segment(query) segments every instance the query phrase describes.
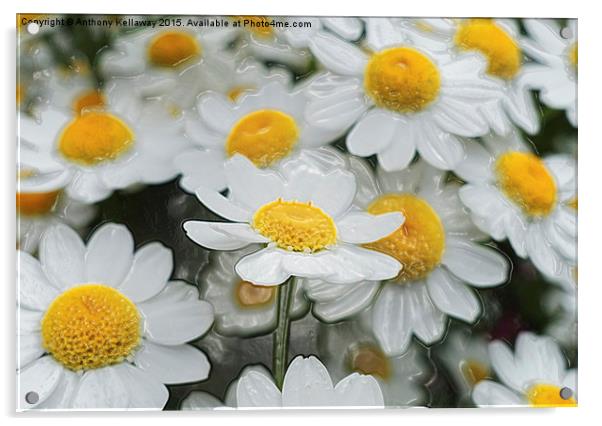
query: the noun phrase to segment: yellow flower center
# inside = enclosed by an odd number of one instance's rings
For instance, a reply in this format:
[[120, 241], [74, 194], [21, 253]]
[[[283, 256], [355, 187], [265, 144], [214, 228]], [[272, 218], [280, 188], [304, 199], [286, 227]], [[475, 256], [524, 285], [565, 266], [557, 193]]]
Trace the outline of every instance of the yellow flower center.
[[379, 197], [370, 204], [367, 211], [375, 215], [392, 212], [401, 212], [405, 217], [405, 222], [395, 231], [389, 235], [375, 242], [365, 244], [364, 247], [392, 256], [404, 266], [396, 279], [400, 282], [406, 282], [424, 278], [440, 263], [445, 247], [445, 232], [440, 218], [431, 206], [424, 200], [412, 194], [387, 194]]
[[118, 291], [108, 286], [97, 284], [86, 284], [69, 289], [58, 296], [50, 305], [41, 322], [43, 346], [55, 359], [66, 367], [74, 371], [98, 368], [121, 362], [131, 354], [140, 342], [140, 315], [136, 307], [128, 298]]
[[519, 46], [514, 39], [491, 19], [472, 19], [460, 24], [455, 36], [455, 42], [459, 49], [464, 50], [475, 50], [480, 52], [487, 58], [488, 64], [488, 74], [504, 79], [511, 79], [517, 74], [520, 69], [522, 61], [522, 53]]
[[498, 184], [504, 193], [527, 214], [535, 217], [548, 215], [554, 208], [557, 196], [557, 188], [554, 179], [542, 160], [534, 154], [514, 151], [510, 151], [500, 156], [496, 161], [495, 168], [497, 175]]
[[227, 97], [233, 102], [237, 100], [242, 94], [249, 92], [253, 90], [253, 88], [246, 86], [236, 86], [232, 88], [227, 92]]
[[292, 116], [277, 110], [265, 109], [252, 112], [241, 118], [232, 128], [226, 142], [226, 151], [229, 157], [237, 153], [245, 156], [259, 167], [267, 167], [288, 155], [296, 144], [299, 136], [299, 129]]
[[268, 23], [270, 22], [268, 18], [264, 16], [235, 16], [234, 18], [241, 21], [246, 29], [252, 33], [263, 38], [270, 38], [273, 34], [273, 27]]
[[52, 192], [36, 193], [28, 193], [16, 192], [16, 202], [17, 212], [22, 215], [32, 216], [35, 215], [43, 215], [51, 211], [55, 205], [60, 191], [50, 191]]
[[577, 404], [576, 400], [572, 397], [565, 399], [561, 397], [561, 388], [555, 385], [543, 384], [538, 384], [529, 388], [527, 392], [527, 398], [530, 404], [531, 405], [537, 407], [549, 407], [572, 406], [576, 406]]
[[151, 41], [148, 48], [148, 56], [150, 60], [154, 65], [162, 67], [175, 67], [201, 54], [201, 47], [197, 40], [191, 35], [183, 31], [168, 31], [157, 35]]
[[351, 371], [363, 374], [376, 376], [382, 380], [386, 380], [390, 378], [392, 373], [391, 365], [387, 357], [380, 348], [369, 344], [360, 344], [350, 350], [348, 357], [348, 363]]
[[568, 55], [570, 64], [576, 69], [578, 68], [578, 44], [576, 41], [569, 49]]
[[426, 56], [417, 50], [407, 47], [397, 47], [383, 50], [374, 54], [371, 58], [366, 67], [364, 79], [364, 85], [367, 93], [378, 106], [401, 113], [421, 111], [437, 98], [441, 84], [439, 71], [434, 63]]
[[73, 111], [77, 114], [80, 115], [89, 109], [100, 108], [106, 106], [106, 99], [103, 93], [99, 90], [89, 90], [77, 96], [73, 102], [72, 107]]
[[261, 307], [273, 302], [276, 291], [276, 287], [260, 286], [255, 285], [247, 281], [240, 281], [235, 289], [235, 297], [237, 302], [240, 306], [248, 308], [251, 307]]
[[279, 199], [261, 206], [254, 215], [252, 226], [264, 236], [276, 243], [278, 247], [286, 250], [298, 252], [316, 252], [336, 243], [337, 233], [336, 225], [331, 217], [321, 209], [308, 202], [286, 201]]
[[490, 377], [490, 371], [488, 366], [478, 361], [469, 359], [461, 362], [460, 367], [462, 373], [468, 385], [472, 387], [480, 381]]
[[95, 165], [102, 162], [115, 159], [130, 149], [135, 139], [134, 133], [124, 122], [112, 114], [101, 112], [90, 112], [75, 118], [66, 126], [59, 138], [58, 149], [64, 157], [73, 162], [85, 165]]

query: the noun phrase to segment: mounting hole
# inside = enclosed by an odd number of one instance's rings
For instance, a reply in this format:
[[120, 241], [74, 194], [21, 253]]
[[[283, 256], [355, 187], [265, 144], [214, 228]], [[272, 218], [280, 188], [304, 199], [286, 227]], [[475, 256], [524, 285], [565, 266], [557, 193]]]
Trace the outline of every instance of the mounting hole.
[[569, 39], [573, 37], [572, 30], [568, 27], [563, 27], [560, 32], [561, 37], [565, 39]]
[[25, 394], [25, 401], [29, 404], [36, 404], [39, 400], [39, 395], [38, 393], [34, 391], [30, 391]]
[[565, 400], [566, 400], [570, 399], [573, 395], [573, 390], [567, 387], [563, 387], [560, 391], [560, 397]]
[[27, 25], [27, 30], [31, 35], [36, 34], [39, 32], [40, 28], [39, 24], [35, 23], [36, 22], [32, 22]]

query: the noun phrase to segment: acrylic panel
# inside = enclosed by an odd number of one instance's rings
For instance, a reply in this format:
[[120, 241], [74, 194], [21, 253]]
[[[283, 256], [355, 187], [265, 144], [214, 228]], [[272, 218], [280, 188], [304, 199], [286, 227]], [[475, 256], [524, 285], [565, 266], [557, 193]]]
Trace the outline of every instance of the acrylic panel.
[[572, 19], [195, 16], [39, 15], [17, 14], [17, 377], [17, 410], [192, 410], [250, 408], [514, 407], [577, 406], [577, 21]]

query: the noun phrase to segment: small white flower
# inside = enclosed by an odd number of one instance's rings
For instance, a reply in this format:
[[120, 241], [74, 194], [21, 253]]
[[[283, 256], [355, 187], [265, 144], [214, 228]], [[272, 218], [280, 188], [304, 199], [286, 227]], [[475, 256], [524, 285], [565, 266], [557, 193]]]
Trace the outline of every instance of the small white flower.
[[577, 288], [577, 266], [564, 269], [562, 276], [553, 278], [555, 283], [559, 284], [561, 288], [555, 288], [551, 289], [544, 294], [543, 307], [546, 313], [552, 317], [545, 329], [545, 333], [558, 341], [563, 347], [572, 348], [576, 348], [578, 335]]
[[508, 239], [517, 255], [523, 258], [529, 258], [540, 271], [549, 277], [561, 277], [567, 268], [576, 263], [577, 224], [576, 161], [567, 154], [555, 154], [542, 159], [532, 153], [530, 146], [524, 142], [516, 131], [504, 137], [491, 136], [483, 138], [484, 146], [475, 141], [465, 141], [467, 156], [454, 171], [468, 183], [460, 189], [460, 197], [465, 206], [469, 208], [475, 224], [497, 241]]
[[297, 48], [312, 48], [310, 41], [318, 32], [329, 31], [346, 40], [351, 41], [355, 41], [359, 39], [363, 32], [363, 24], [360, 18], [350, 17], [288, 17], [283, 20], [289, 23], [289, 28], [278, 29], [291, 46]]
[[480, 110], [490, 126], [497, 134], [508, 134], [512, 129], [512, 122], [519, 126], [531, 135], [539, 132], [539, 112], [528, 87], [524, 84], [523, 78], [532, 73], [531, 69], [523, 54], [525, 47], [521, 40], [517, 21], [512, 19], [446, 19], [427, 19], [423, 20], [405, 19], [400, 22], [409, 37], [416, 46], [439, 52], [452, 52], [456, 55], [466, 52], [475, 52], [483, 56], [487, 63], [487, 75], [502, 87], [502, 102], [488, 102], [480, 104]]
[[397, 212], [375, 216], [350, 209], [357, 189], [353, 173], [336, 168], [327, 172], [309, 163], [295, 159], [283, 163], [278, 171], [258, 169], [247, 157], [236, 155], [225, 163], [225, 175], [230, 190], [227, 198], [215, 190], [202, 186], [197, 189], [196, 196], [206, 207], [234, 223], [220, 222], [190, 221], [184, 223], [184, 229], [192, 240], [205, 247], [216, 250], [236, 250], [258, 242], [265, 247], [242, 258], [235, 266], [237, 274], [244, 280], [257, 285], [273, 286], [283, 282], [292, 276], [328, 279], [335, 283], [347, 283], [370, 279], [375, 280], [391, 278], [397, 275], [401, 266], [396, 260], [386, 255], [362, 248], [359, 244], [374, 241], [389, 234], [403, 223], [403, 216]]
[[[260, 247], [256, 245], [251, 245], [242, 249], [228, 252], [211, 252], [210, 263], [204, 269], [200, 277], [201, 298], [212, 304], [215, 312], [215, 328], [221, 334], [228, 336], [252, 336], [273, 331], [277, 324], [277, 304], [278, 286], [256, 286], [240, 278], [235, 270], [235, 265], [245, 256], [257, 251]], [[295, 319], [307, 312], [308, 304], [303, 295], [303, 286], [296, 286], [293, 302], [289, 313], [290, 319]]]
[[[125, 408], [162, 409], [169, 397], [165, 384], [176, 384], [207, 379], [210, 367], [208, 359], [202, 352], [186, 343], [201, 336], [210, 328], [213, 321], [213, 312], [210, 304], [198, 299], [197, 289], [180, 281], [169, 281], [173, 267], [172, 252], [158, 243], [148, 243], [134, 253], [134, 241], [130, 232], [123, 225], [109, 224], [97, 229], [86, 245], [77, 234], [65, 225], [56, 225], [45, 233], [40, 244], [40, 262], [25, 252], [19, 252], [17, 313], [18, 329], [18, 405], [21, 409], [40, 408], [84, 409]], [[38, 394], [35, 402], [26, 396], [31, 392]]]
[[369, 53], [356, 45], [324, 32], [311, 38], [312, 50], [317, 58], [331, 73], [316, 78], [309, 86], [308, 93], [313, 99], [306, 114], [309, 123], [330, 130], [353, 127], [347, 138], [347, 148], [352, 154], [364, 157], [376, 154], [380, 165], [386, 170], [401, 170], [409, 165], [417, 150], [427, 163], [444, 170], [453, 169], [464, 155], [458, 136], [474, 137], [488, 133], [489, 126], [480, 109], [486, 103], [499, 101], [501, 94], [499, 85], [490, 79], [482, 78], [486, 62], [478, 55], [469, 53], [457, 57], [412, 46], [407, 41], [402, 31], [387, 19], [373, 18], [367, 21], [365, 45], [373, 53]]
[[[475, 403], [480, 407], [495, 406], [525, 406], [546, 407], [575, 406], [577, 402], [577, 369], [567, 369], [567, 361], [554, 340], [546, 336], [538, 336], [528, 332], [522, 332], [516, 340], [514, 355], [506, 343], [499, 341], [494, 341], [489, 346], [490, 359], [497, 376], [503, 384], [489, 380], [483, 380], [475, 386], [472, 396]], [[567, 399], [562, 398], [561, 393], [562, 388], [568, 388], [565, 392], [570, 392]]]
[[174, 178], [177, 173], [175, 166], [165, 159], [172, 158], [184, 148], [188, 142], [181, 132], [181, 124], [170, 115], [160, 102], [150, 102], [141, 109], [134, 100], [128, 99], [128, 91], [118, 91], [108, 97], [112, 103], [103, 107], [87, 109], [78, 115], [56, 108], [50, 108], [42, 112], [40, 120], [25, 116], [20, 117], [18, 160], [19, 167], [33, 172], [38, 177], [22, 183], [23, 188], [31, 192], [53, 191], [64, 188], [70, 198], [85, 203], [93, 203], [109, 197], [114, 190], [140, 183], [153, 184], [162, 183]]
[[186, 134], [197, 147], [185, 151], [176, 157], [175, 163], [183, 176], [179, 184], [187, 191], [193, 192], [201, 185], [220, 191], [227, 187], [224, 165], [228, 158], [237, 153], [245, 156], [259, 167], [264, 168], [276, 167], [279, 163], [305, 149], [323, 146], [337, 138], [341, 133], [341, 129], [335, 131], [325, 130], [307, 123], [304, 116], [307, 100], [303, 87], [294, 89], [280, 81], [272, 81], [253, 93], [245, 93], [234, 103], [223, 94], [212, 92], [205, 93], [198, 100], [196, 111], [186, 119]]
[[459, 184], [446, 181], [446, 174], [420, 161], [401, 172], [386, 172], [379, 168], [375, 179], [370, 170], [361, 160], [355, 159], [350, 163], [359, 184], [356, 205], [373, 214], [397, 211], [404, 215], [406, 221], [392, 235], [362, 246], [395, 257], [403, 266], [398, 276], [381, 284], [376, 280], [357, 280], [349, 284], [337, 285], [327, 279], [307, 279], [302, 281], [308, 296], [314, 303], [313, 313], [324, 321], [334, 322], [355, 314], [372, 304], [372, 328], [384, 352], [391, 357], [403, 354], [408, 347], [414, 334], [426, 345], [430, 345], [442, 338], [447, 328], [449, 315], [473, 324], [481, 313], [481, 301], [470, 287], [485, 288], [505, 283], [510, 267], [505, 257], [494, 249], [478, 243], [486, 237], [472, 223], [458, 196]]
[[552, 20], [530, 19], [524, 19], [524, 24], [530, 38], [523, 41], [525, 52], [539, 64], [533, 64], [529, 66], [530, 73], [524, 77], [524, 83], [533, 88], [540, 90], [540, 99], [546, 105], [552, 108], [565, 109], [567, 117], [573, 126], [577, 127], [577, 90], [578, 68], [578, 51], [577, 20], [569, 19], [567, 28], [568, 32], [567, 38], [562, 38], [560, 25]]
[[321, 328], [320, 340], [325, 342], [323, 359], [330, 372], [331, 376], [335, 381], [343, 378], [349, 374], [356, 373], [370, 375], [377, 380], [383, 393], [385, 405], [391, 407], [424, 406], [428, 401], [428, 393], [424, 385], [431, 379], [432, 369], [424, 349], [418, 345], [412, 345], [403, 355], [395, 357], [389, 357], [385, 354], [369, 332], [364, 331], [365, 318], [361, 317], [358, 321], [347, 321], [331, 326]]

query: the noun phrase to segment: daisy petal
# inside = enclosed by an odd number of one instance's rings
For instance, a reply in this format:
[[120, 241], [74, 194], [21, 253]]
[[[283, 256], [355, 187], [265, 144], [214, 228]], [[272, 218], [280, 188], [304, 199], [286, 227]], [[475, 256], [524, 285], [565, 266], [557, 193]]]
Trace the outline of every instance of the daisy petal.
[[[355, 285], [352, 290], [338, 298], [324, 303], [314, 302], [313, 314], [325, 322], [337, 322], [356, 314], [366, 308], [371, 303], [379, 288], [378, 282], [369, 281], [365, 281]], [[341, 287], [345, 287], [350, 286], [342, 284]]]
[[381, 389], [377, 381], [373, 376], [367, 375], [361, 375], [357, 373], [353, 373], [342, 380], [335, 387], [336, 406], [343, 406], [356, 407], [360, 406], [373, 407], [384, 407], [384, 401]]
[[[188, 221], [183, 225], [188, 237], [198, 244], [205, 247], [216, 250], [233, 250], [242, 248], [252, 243], [266, 243], [268, 240], [252, 230], [248, 224], [228, 223], [193, 221]], [[246, 232], [243, 228], [247, 228]]]
[[200, 97], [197, 104], [197, 109], [200, 116], [204, 123], [210, 128], [218, 133], [226, 135], [234, 124], [236, 119], [232, 109], [232, 104], [221, 94], [213, 92], [207, 92]]
[[397, 212], [375, 215], [363, 212], [353, 212], [346, 215], [337, 222], [337, 228], [339, 232], [339, 238], [345, 242], [357, 244], [372, 242], [387, 236], [399, 228], [404, 223], [405, 219], [403, 215]]
[[236, 399], [238, 407], [278, 407], [282, 406], [282, 397], [280, 391], [271, 379], [261, 372], [251, 370], [244, 372], [238, 381], [236, 389]]
[[[26, 366], [31, 362], [41, 357], [45, 352], [42, 342], [41, 335], [38, 331], [38, 333], [32, 333], [20, 334], [17, 336], [18, 346], [18, 351], [17, 368], [20, 369]], [[20, 329], [19, 332], [23, 333]]]
[[68, 289], [75, 285], [85, 283], [85, 255], [86, 249], [83, 242], [77, 233], [66, 225], [59, 224], [48, 229], [41, 240], [40, 247], [40, 259], [42, 267], [46, 275], [57, 288], [64, 290]]
[[244, 208], [238, 206], [230, 200], [214, 190], [202, 186], [197, 189], [195, 193], [200, 202], [212, 211], [228, 220], [235, 222], [248, 222], [252, 214], [252, 212]]
[[472, 395], [473, 400], [478, 406], [483, 407], [492, 406], [496, 407], [505, 406], [517, 406], [524, 405], [524, 401], [516, 394], [509, 389], [502, 385], [489, 380], [483, 380], [476, 384], [473, 390]]
[[[60, 381], [63, 374], [63, 367], [59, 364], [50, 356], [46, 356], [34, 362], [22, 369], [17, 373], [17, 381], [18, 387], [17, 404], [19, 408], [24, 409], [33, 408], [42, 403], [52, 395]], [[30, 392], [35, 392], [38, 396], [38, 400], [34, 403], [27, 402], [26, 395]]]
[[321, 31], [314, 36], [310, 42], [310, 46], [311, 50], [321, 63], [328, 69], [338, 74], [347, 75], [362, 75], [367, 61], [367, 56], [356, 46], [344, 41], [333, 35]]
[[19, 296], [18, 299], [19, 306], [24, 307], [38, 311], [45, 311], [50, 304], [59, 293], [56, 287], [51, 284], [44, 273], [38, 260], [26, 252], [18, 251], [17, 279]]
[[436, 268], [427, 278], [427, 286], [430, 297], [438, 309], [447, 314], [461, 319], [470, 323], [474, 323], [480, 314], [481, 310], [480, 302], [472, 290], [441, 268]]
[[40, 409], [70, 409], [72, 399], [76, 391], [80, 381], [80, 375], [67, 369], [63, 369], [61, 378], [56, 388], [48, 398], [36, 407]]
[[134, 363], [140, 369], [152, 375], [160, 382], [166, 384], [178, 384], [191, 382], [195, 382], [207, 379], [210, 369], [210, 364], [205, 354], [201, 351], [190, 345], [164, 346], [147, 341], [143, 345], [140, 350], [136, 352]]
[[278, 250], [266, 248], [244, 257], [236, 264], [235, 268], [236, 272], [242, 279], [250, 282], [256, 285], [264, 285], [271, 286], [280, 284], [287, 280], [290, 276], [288, 272], [282, 268], [282, 255]]
[[119, 288], [119, 290], [136, 303], [145, 301], [159, 293], [166, 285], [172, 273], [173, 267], [173, 255], [171, 250], [163, 246], [161, 243], [154, 242], [145, 245], [135, 253], [130, 271]]
[[476, 243], [457, 239], [448, 240], [447, 247], [442, 262], [451, 272], [459, 278], [475, 286], [484, 287], [501, 284], [507, 280], [509, 271], [509, 265], [505, 257], [493, 249], [482, 246]]
[[285, 376], [282, 388], [282, 405], [286, 407], [313, 407], [318, 406], [333, 405], [333, 385], [326, 367], [314, 356], [306, 358], [302, 356], [297, 356], [289, 366]]
[[392, 143], [400, 143], [400, 141], [392, 141], [399, 120], [393, 118], [391, 114], [375, 108], [362, 117], [352, 129], [347, 137], [347, 147], [352, 154], [363, 157], [371, 156], [384, 150]]
[[372, 321], [375, 334], [379, 341], [384, 352], [390, 356], [397, 356], [403, 354], [406, 350], [410, 343], [412, 334], [411, 325], [408, 320], [407, 314], [404, 309], [406, 294], [406, 289], [394, 284], [387, 284], [380, 293], [373, 309], [373, 314]]
[[123, 279], [128, 272], [132, 264], [134, 245], [134, 241], [132, 235], [126, 226], [110, 223], [103, 226], [95, 231], [88, 243], [85, 256], [86, 264], [86, 282], [97, 283], [104, 284], [115, 288], [119, 287]]
[[[280, 177], [273, 171], [259, 169], [248, 159], [242, 155], [236, 154], [226, 162], [225, 167], [228, 185], [230, 192], [229, 198], [241, 204], [254, 211], [264, 204], [275, 200], [282, 196], [283, 192], [283, 183]], [[261, 188], [261, 191], [257, 191], [256, 188]]]
[[421, 137], [417, 139], [417, 150], [426, 162], [437, 168], [444, 170], [453, 170], [460, 162], [464, 158], [464, 153], [462, 145], [455, 136], [434, 127], [432, 123], [423, 123], [421, 125], [423, 132]]

